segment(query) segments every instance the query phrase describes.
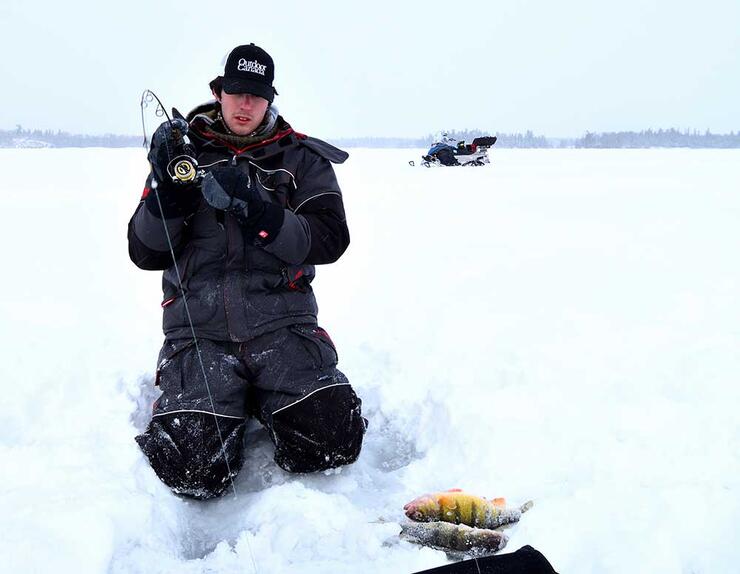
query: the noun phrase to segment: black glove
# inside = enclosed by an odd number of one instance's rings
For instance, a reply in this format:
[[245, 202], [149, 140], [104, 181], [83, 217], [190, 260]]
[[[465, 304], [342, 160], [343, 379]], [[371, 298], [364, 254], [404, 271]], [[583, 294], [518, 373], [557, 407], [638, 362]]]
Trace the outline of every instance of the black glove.
[[250, 176], [237, 167], [217, 167], [210, 170], [204, 177], [202, 183], [202, 193], [207, 202], [213, 207], [217, 209], [238, 213], [245, 219], [251, 214], [264, 209], [263, 201], [257, 191], [252, 187]]
[[148, 158], [152, 167], [153, 181], [148, 182], [152, 188], [156, 187], [156, 193], [152, 192], [146, 196], [145, 202], [149, 211], [157, 217], [166, 219], [187, 216], [195, 211], [200, 200], [200, 196], [197, 187], [194, 183], [176, 183], [166, 169], [172, 160], [179, 155], [188, 155], [194, 158], [195, 150], [186, 137], [188, 126], [187, 120], [176, 118], [171, 121], [166, 121], [159, 126], [153, 135]]
[[148, 156], [154, 174], [160, 186], [168, 186], [174, 183], [172, 177], [167, 170], [169, 163], [176, 157], [182, 155], [194, 156], [195, 152], [187, 137], [188, 124], [185, 119], [177, 118], [162, 123], [153, 134], [151, 146]]
[[283, 208], [275, 204], [263, 200], [248, 174], [236, 167], [217, 167], [210, 170], [203, 178], [201, 187], [203, 196], [212, 207], [233, 213], [241, 225], [246, 237], [257, 245], [263, 246], [271, 242], [279, 231], [284, 219], [284, 212]]

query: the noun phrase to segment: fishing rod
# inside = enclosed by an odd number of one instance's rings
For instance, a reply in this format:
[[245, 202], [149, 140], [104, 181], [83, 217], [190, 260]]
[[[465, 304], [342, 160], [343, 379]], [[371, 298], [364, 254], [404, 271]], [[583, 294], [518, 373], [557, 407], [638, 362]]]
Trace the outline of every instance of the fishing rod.
[[148, 148], [150, 144], [146, 131], [144, 110], [154, 101], [156, 101], [155, 116], [160, 117], [164, 116], [169, 123], [172, 130], [173, 138], [165, 142], [169, 160], [166, 170], [173, 183], [180, 184], [198, 183], [205, 176], [205, 171], [199, 168], [195, 154], [195, 150], [187, 135], [188, 123], [185, 118], [176, 108], [172, 108], [172, 119], [167, 113], [164, 106], [154, 92], [146, 88], [142, 94], [140, 104], [141, 108], [142, 126], [144, 138], [143, 147]]

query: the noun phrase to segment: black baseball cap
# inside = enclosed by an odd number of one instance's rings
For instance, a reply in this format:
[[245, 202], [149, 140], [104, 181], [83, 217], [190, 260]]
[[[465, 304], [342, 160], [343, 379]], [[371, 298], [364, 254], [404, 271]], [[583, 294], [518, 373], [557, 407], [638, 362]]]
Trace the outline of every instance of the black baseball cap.
[[267, 52], [254, 44], [238, 46], [231, 51], [226, 60], [223, 77], [222, 90], [228, 94], [234, 94], [249, 93], [263, 98], [272, 102], [277, 92], [273, 86], [274, 74], [274, 62]]

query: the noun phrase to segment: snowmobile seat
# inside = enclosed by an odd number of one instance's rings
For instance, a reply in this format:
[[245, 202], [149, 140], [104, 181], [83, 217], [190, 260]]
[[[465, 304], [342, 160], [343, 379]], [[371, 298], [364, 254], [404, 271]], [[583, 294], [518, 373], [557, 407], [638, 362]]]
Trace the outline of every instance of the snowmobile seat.
[[456, 151], [456, 155], [469, 155], [473, 154], [477, 150], [475, 146], [471, 144], [467, 144], [463, 141], [458, 143]]

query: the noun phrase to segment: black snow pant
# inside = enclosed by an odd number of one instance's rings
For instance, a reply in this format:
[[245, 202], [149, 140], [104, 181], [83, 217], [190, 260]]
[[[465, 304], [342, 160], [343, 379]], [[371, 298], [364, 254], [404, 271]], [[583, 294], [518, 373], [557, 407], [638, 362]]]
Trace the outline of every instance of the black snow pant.
[[198, 339], [197, 344], [191, 339], [166, 341], [160, 353], [156, 381], [162, 393], [153, 406], [153, 416], [145, 432], [135, 438], [159, 478], [176, 493], [200, 499], [213, 498], [224, 493], [244, 462], [244, 438], [247, 419], [253, 415], [266, 427], [275, 446], [275, 462], [286, 471], [303, 473], [329, 469], [354, 462], [359, 455], [367, 422], [361, 415], [361, 403], [344, 374], [337, 370], [337, 352], [327, 333], [315, 324], [299, 324], [279, 329], [244, 343], [237, 343]]

